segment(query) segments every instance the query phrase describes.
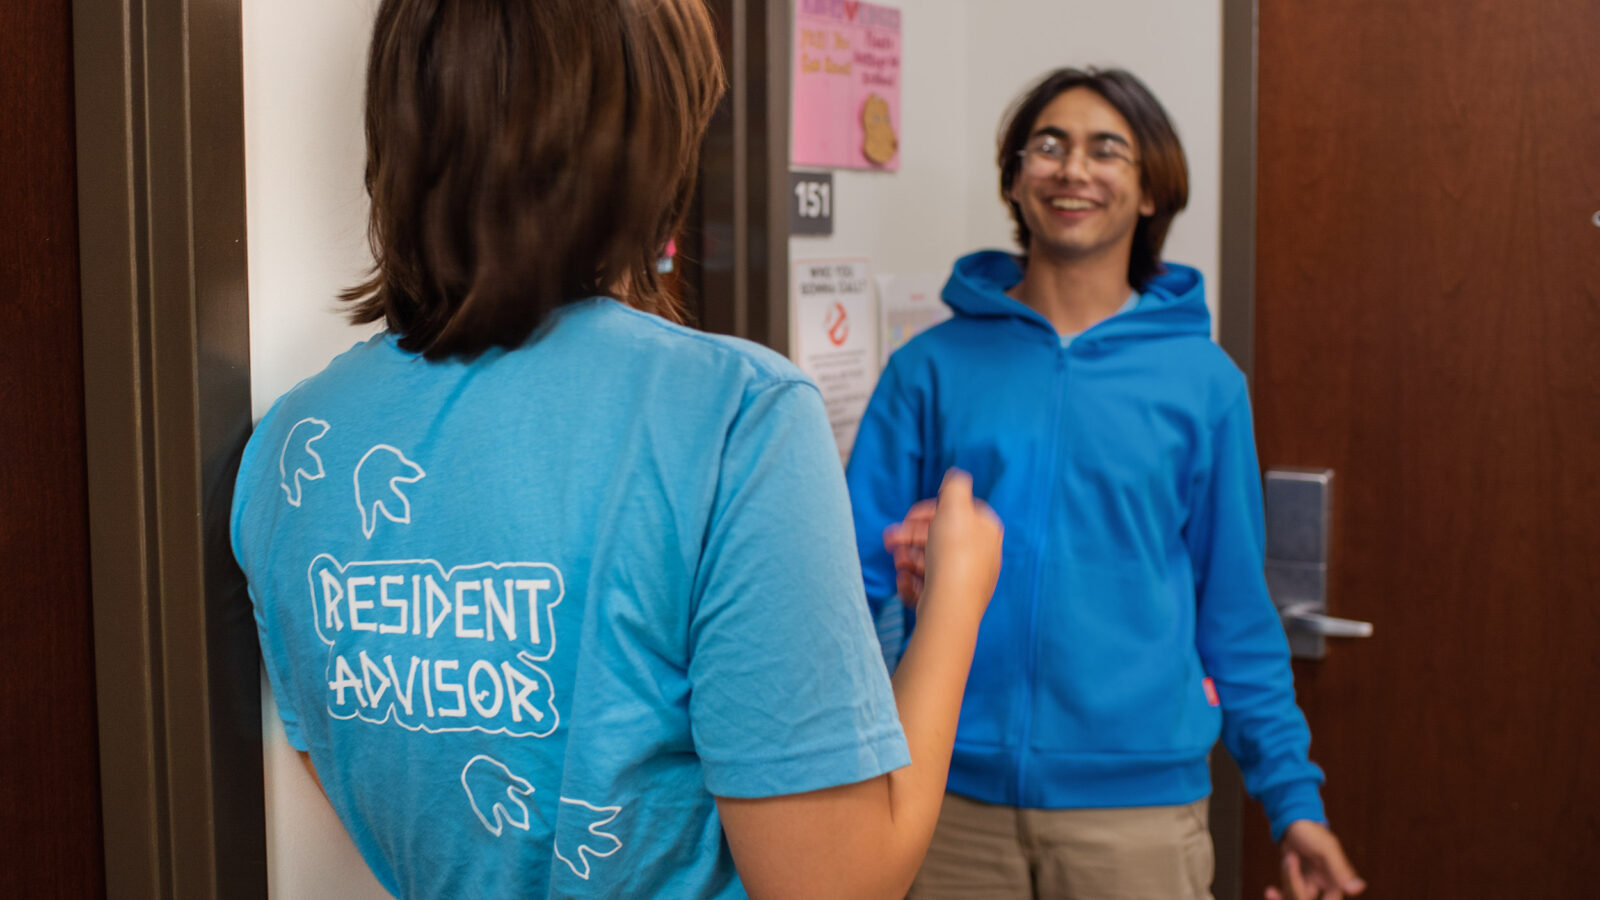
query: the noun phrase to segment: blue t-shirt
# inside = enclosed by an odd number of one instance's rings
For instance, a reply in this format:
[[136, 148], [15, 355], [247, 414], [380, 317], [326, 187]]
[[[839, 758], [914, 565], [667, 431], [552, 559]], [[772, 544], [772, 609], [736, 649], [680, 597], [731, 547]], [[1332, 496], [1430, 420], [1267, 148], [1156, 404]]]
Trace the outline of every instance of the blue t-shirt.
[[292, 746], [309, 751], [333, 806], [382, 885], [401, 897], [743, 897], [712, 796], [766, 797], [864, 781], [910, 762], [864, 599], [843, 477], [818, 390], [784, 359], [747, 342], [699, 334], [602, 298], [566, 307], [532, 344], [463, 361], [427, 362], [382, 335], [357, 346], [281, 398], [259, 425], [244, 455], [233, 508], [233, 546], [250, 584], [267, 672]]

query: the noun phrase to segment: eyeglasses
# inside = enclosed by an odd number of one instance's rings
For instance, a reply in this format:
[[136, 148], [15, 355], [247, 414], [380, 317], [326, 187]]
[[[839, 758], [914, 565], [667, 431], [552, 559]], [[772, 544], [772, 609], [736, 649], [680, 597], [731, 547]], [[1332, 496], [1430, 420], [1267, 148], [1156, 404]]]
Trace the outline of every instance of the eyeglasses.
[[[1022, 159], [1023, 171], [1031, 177], [1044, 178], [1053, 177], [1063, 172], [1073, 152], [1072, 148], [1055, 136], [1046, 135], [1037, 138], [1016, 154]], [[1138, 166], [1138, 160], [1133, 156], [1130, 148], [1119, 139], [1108, 136], [1097, 136], [1084, 145], [1085, 166], [1092, 169], [1108, 169], [1124, 164]]]

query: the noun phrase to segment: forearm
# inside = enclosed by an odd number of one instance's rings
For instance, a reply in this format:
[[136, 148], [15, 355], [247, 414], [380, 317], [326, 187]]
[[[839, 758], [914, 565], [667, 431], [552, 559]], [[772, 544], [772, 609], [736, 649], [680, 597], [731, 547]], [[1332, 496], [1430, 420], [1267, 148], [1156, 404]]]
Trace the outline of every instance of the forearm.
[[913, 764], [890, 774], [891, 814], [898, 828], [904, 829], [917, 848], [918, 860], [925, 850], [942, 803], [959, 715], [976, 641], [977, 622], [962, 619], [972, 613], [961, 602], [945, 604], [933, 586], [919, 609], [919, 619], [892, 682], [900, 716]]

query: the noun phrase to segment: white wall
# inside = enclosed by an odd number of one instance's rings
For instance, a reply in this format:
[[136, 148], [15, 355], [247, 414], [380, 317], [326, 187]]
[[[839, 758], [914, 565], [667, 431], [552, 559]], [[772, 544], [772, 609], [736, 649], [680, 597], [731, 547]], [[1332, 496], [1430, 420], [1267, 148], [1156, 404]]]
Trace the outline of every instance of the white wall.
[[365, 236], [367, 205], [363, 184], [365, 150], [362, 120], [365, 50], [378, 0], [246, 0], [242, 3], [253, 406], [257, 416], [294, 383], [319, 370], [331, 357], [372, 332], [344, 325], [334, 299], [340, 290], [359, 281], [372, 263]]
[[[372, 330], [349, 327], [337, 314], [337, 291], [358, 281], [371, 263], [365, 240], [366, 205], [362, 182], [365, 155], [361, 116], [365, 49], [377, 0], [245, 0], [242, 4], [247, 184], [252, 396], [255, 417], [262, 416], [275, 398]], [[269, 891], [272, 897], [299, 900], [387, 898], [285, 739], [277, 711], [263, 682]]]
[[1011, 221], [998, 196], [995, 136], [1003, 113], [1017, 94], [1051, 68], [1092, 65], [1125, 68], [1144, 80], [1173, 118], [1187, 155], [1190, 169], [1190, 199], [1187, 209], [1177, 217], [1164, 247], [1164, 258], [1196, 266], [1205, 275], [1214, 322], [1221, 290], [1217, 277], [1219, 263], [1221, 135], [1221, 0], [1117, 0], [1113, 2], [1050, 2], [1046, 0], [973, 0], [966, 4], [968, 76], [965, 117], [969, 171], [966, 211], [968, 245], [1013, 249]]

